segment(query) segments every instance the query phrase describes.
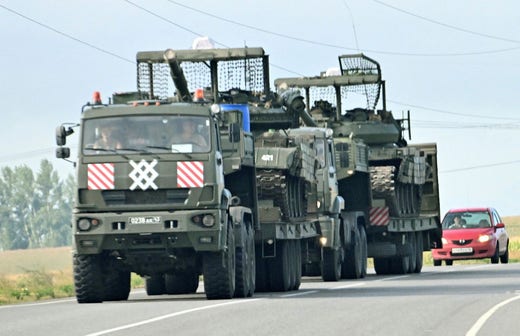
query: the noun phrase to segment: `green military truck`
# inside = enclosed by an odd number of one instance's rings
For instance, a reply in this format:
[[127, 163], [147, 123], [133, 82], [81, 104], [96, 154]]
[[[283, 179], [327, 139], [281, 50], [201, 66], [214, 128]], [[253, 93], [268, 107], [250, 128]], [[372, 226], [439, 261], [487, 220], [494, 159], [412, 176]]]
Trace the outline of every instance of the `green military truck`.
[[[367, 257], [374, 257], [375, 270], [379, 274], [420, 272], [423, 264], [423, 252], [440, 243], [441, 234], [437, 162], [437, 149], [435, 143], [409, 145], [402, 134], [407, 130], [410, 138], [410, 117], [396, 120], [386, 106], [385, 82], [382, 78], [380, 65], [372, 59], [362, 54], [340, 56], [339, 74], [330, 76], [325, 73], [315, 77], [281, 78], [274, 80], [279, 92], [298, 90], [305, 99], [309, 114], [316, 125], [333, 129], [334, 137], [339, 195], [345, 199], [344, 218], [353, 211], [361, 211], [365, 214], [361, 220], [366, 232], [360, 231], [361, 246], [366, 246]], [[363, 265], [355, 265], [352, 277], [362, 277], [365, 271]], [[359, 108], [359, 100], [367, 105]], [[353, 258], [353, 263], [357, 262], [360, 258]], [[382, 106], [378, 109], [378, 102], [382, 102]]]
[[[135, 94], [115, 94], [112, 100], [118, 104], [104, 104], [98, 100], [83, 107], [79, 127], [79, 150], [76, 164], [77, 174], [77, 188], [73, 218], [73, 268], [77, 302], [84, 303], [127, 299], [130, 291], [130, 272], [146, 277], [146, 290], [149, 295], [195, 293], [199, 284], [199, 276], [203, 275], [205, 292], [208, 299], [222, 299], [251, 296], [254, 292], [255, 272], [254, 236], [259, 227], [256, 213], [257, 205], [253, 142], [251, 134], [243, 130], [241, 111], [229, 111], [224, 114], [218, 109], [211, 110], [211, 105], [168, 101], [163, 99], [135, 99]], [[65, 159], [70, 156], [70, 149], [65, 147], [66, 137], [73, 132], [73, 127], [59, 126], [56, 133], [57, 157]], [[182, 137], [187, 127], [192, 133], [191, 137]]]

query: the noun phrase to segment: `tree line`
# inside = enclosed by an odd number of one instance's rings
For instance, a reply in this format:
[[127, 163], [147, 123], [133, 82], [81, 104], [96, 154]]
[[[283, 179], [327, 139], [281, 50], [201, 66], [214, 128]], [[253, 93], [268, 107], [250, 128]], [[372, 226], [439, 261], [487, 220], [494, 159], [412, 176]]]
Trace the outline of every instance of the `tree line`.
[[72, 210], [74, 198], [75, 182], [71, 174], [62, 181], [49, 160], [43, 159], [37, 172], [25, 165], [13, 167], [3, 167], [0, 171], [0, 251], [5, 250], [64, 246], [71, 245], [71, 228]]

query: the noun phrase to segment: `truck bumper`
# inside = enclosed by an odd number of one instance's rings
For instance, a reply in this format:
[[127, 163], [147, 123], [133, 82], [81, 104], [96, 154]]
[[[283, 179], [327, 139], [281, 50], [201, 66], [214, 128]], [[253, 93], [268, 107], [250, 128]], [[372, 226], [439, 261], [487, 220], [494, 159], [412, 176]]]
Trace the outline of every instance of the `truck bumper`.
[[[122, 251], [163, 250], [183, 248], [192, 248], [196, 251], [219, 251], [224, 249], [227, 226], [227, 220], [226, 215], [217, 210], [189, 210], [191, 211], [159, 212], [104, 213], [82, 213], [74, 214], [73, 228], [74, 236], [74, 246], [77, 253], [82, 254], [97, 254], [104, 250], [111, 251], [117, 250]], [[201, 222], [195, 223], [191, 218], [204, 216], [205, 215], [213, 215], [216, 223], [211, 227], [205, 227]], [[79, 220], [84, 218], [89, 219], [97, 219], [99, 225], [93, 225], [90, 230], [80, 230], [77, 224]]]

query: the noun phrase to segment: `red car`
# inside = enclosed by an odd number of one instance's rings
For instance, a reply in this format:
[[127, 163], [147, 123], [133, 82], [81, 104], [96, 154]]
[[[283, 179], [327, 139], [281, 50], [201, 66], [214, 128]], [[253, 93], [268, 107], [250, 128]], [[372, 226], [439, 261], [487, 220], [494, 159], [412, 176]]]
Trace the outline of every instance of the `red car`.
[[443, 244], [442, 248], [432, 249], [432, 254], [434, 266], [440, 266], [444, 259], [446, 265], [451, 266], [454, 260], [476, 259], [491, 258], [491, 263], [508, 263], [509, 259], [509, 238], [504, 224], [496, 210], [492, 208], [468, 208], [464, 209], [452, 209], [447, 212], [442, 222], [443, 232], [442, 240]]

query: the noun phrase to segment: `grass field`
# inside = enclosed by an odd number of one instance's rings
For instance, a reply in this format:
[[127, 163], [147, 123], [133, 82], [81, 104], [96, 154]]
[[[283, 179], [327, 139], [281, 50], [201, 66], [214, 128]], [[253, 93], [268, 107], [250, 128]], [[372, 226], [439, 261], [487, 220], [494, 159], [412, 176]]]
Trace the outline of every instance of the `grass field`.
[[[71, 247], [60, 247], [41, 249], [5, 251], [0, 253], [0, 304], [6, 304], [72, 296], [74, 295], [72, 275], [72, 266]], [[503, 218], [510, 237], [510, 262], [520, 262], [520, 216]], [[138, 287], [143, 286], [143, 280], [138, 276], [132, 273], [132, 287]], [[425, 251], [424, 258], [425, 265], [432, 265], [431, 253]], [[489, 263], [489, 259], [455, 262], [458, 263]]]

